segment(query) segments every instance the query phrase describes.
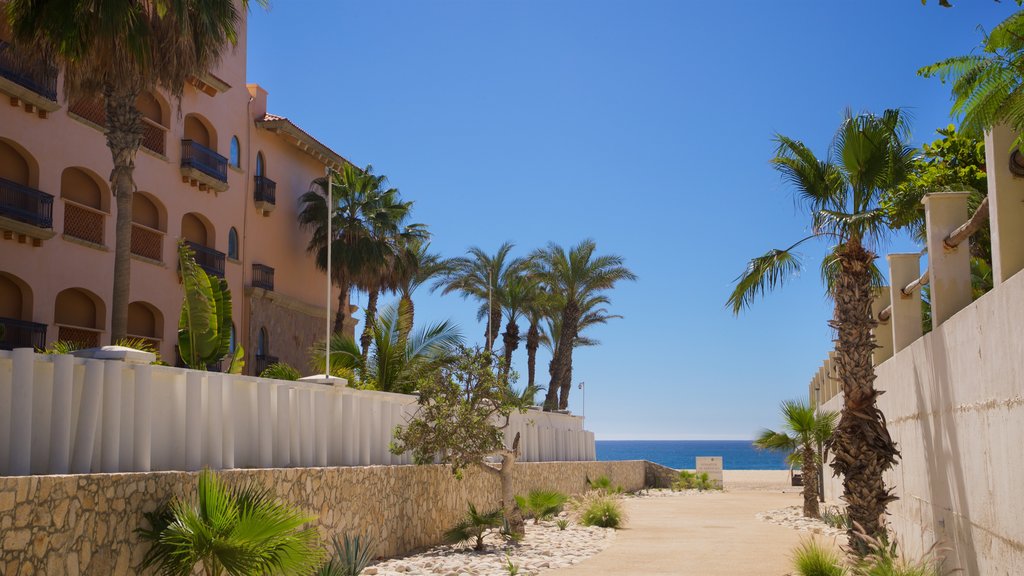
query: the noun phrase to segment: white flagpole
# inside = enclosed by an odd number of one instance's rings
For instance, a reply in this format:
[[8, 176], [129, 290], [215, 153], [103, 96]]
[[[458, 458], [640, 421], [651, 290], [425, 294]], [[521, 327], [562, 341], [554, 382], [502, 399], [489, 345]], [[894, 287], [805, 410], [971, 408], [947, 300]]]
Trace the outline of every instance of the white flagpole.
[[330, 367], [331, 311], [332, 289], [332, 279], [331, 275], [332, 261], [331, 251], [333, 242], [331, 223], [332, 224], [333, 205], [332, 192], [333, 183], [332, 174], [332, 169], [328, 166], [325, 170], [328, 183], [327, 190], [327, 277], [326, 308], [327, 312], [325, 325], [326, 329], [325, 354], [325, 378], [329, 380], [331, 372]]

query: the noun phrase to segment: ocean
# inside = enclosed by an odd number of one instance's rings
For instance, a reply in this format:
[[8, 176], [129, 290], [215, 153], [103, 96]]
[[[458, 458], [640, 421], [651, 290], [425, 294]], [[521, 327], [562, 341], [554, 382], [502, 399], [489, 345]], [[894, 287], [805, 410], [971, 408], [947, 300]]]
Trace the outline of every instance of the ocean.
[[724, 470], [787, 470], [784, 454], [754, 449], [750, 440], [651, 441], [599, 440], [595, 442], [597, 460], [647, 460], [676, 469], [694, 469], [696, 456], [722, 456]]

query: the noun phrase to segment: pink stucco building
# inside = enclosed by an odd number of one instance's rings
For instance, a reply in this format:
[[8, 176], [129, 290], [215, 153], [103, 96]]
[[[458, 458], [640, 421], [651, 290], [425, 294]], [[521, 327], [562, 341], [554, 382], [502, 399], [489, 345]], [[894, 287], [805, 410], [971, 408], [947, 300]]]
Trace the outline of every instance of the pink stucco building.
[[[182, 292], [176, 271], [176, 241], [191, 241], [201, 266], [227, 280], [233, 295], [234, 340], [246, 348], [246, 373], [253, 374], [277, 358], [306, 371], [309, 346], [323, 335], [327, 281], [305, 250], [309, 235], [297, 226], [298, 198], [328, 166], [338, 168], [346, 160], [285, 118], [267, 113], [268, 93], [256, 84], [246, 84], [246, 34], [243, 26], [236, 49], [229, 50], [215, 72], [187, 86], [180, 104], [159, 93], [144, 94], [137, 103], [145, 118], [143, 145], [136, 159], [132, 240], [131, 299], [128, 330], [131, 335], [156, 341], [165, 360], [173, 363]], [[33, 59], [11, 47], [6, 31], [0, 29], [0, 224], [0, 322], [4, 327], [0, 348], [43, 345], [56, 339], [77, 340], [89, 345], [109, 344], [115, 208], [107, 178], [113, 165], [103, 132], [104, 110], [101, 102], [66, 102], [62, 94], [60, 75], [31, 65]]]

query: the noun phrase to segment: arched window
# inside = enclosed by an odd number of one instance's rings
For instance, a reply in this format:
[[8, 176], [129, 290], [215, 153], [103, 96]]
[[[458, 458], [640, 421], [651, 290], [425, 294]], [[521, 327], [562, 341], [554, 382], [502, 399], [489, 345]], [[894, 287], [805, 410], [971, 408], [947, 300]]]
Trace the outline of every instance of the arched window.
[[240, 166], [240, 145], [237, 136], [233, 136], [231, 140], [230, 149], [230, 154], [229, 163], [233, 166], [237, 168]]
[[228, 257], [237, 260], [239, 258], [238, 239], [238, 234], [236, 229], [233, 227], [229, 229], [228, 240], [228, 250], [227, 255]]
[[269, 345], [267, 332], [265, 328], [261, 328], [258, 336], [256, 356], [266, 356], [268, 353]]
[[233, 356], [236, 350], [237, 343], [236, 336], [236, 329], [234, 323], [232, 322], [230, 329], [229, 351]]
[[262, 152], [258, 152], [256, 159], [256, 163], [255, 176], [265, 176], [265, 161]]

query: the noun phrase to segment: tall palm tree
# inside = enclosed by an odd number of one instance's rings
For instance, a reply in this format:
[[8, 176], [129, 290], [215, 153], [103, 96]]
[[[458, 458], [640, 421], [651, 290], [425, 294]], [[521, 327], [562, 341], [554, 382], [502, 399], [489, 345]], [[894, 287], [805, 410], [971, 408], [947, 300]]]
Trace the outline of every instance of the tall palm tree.
[[[881, 197], [906, 179], [914, 150], [903, 143], [910, 136], [905, 115], [899, 110], [887, 110], [880, 116], [847, 112], [836, 133], [827, 158], [820, 159], [803, 143], [778, 134], [778, 149], [771, 163], [796, 190], [798, 198], [808, 211], [813, 233], [784, 250], [775, 249], [750, 261], [727, 302], [736, 315], [767, 290], [774, 289], [802, 267], [794, 249], [812, 239], [824, 239], [832, 245], [823, 265], [834, 307], [834, 317], [828, 324], [837, 330], [836, 361], [845, 399], [841, 417], [831, 444], [834, 471], [844, 477], [844, 497], [851, 517], [871, 536], [884, 531], [881, 521], [888, 503], [896, 498], [884, 484], [883, 473], [895, 464], [899, 453], [886, 428], [884, 416], [877, 407], [872, 354], [875, 345], [871, 330], [878, 324], [871, 314], [872, 287], [878, 274], [871, 249], [883, 240], [887, 228], [886, 213], [878, 204]], [[851, 548], [864, 552], [864, 542], [849, 533]]]
[[529, 322], [526, 339], [528, 374], [528, 387], [535, 387], [536, 363], [537, 352], [542, 342], [542, 336], [541, 323], [550, 316], [552, 305], [552, 298], [542, 283], [538, 282], [532, 284], [524, 303], [524, 314]]
[[818, 467], [819, 461], [818, 448], [825, 445], [832, 436], [838, 416], [837, 412], [827, 411], [819, 412], [804, 402], [790, 400], [783, 402], [780, 407], [783, 417], [783, 427], [780, 432], [765, 428], [754, 442], [754, 446], [760, 449], [780, 451], [787, 453], [791, 464], [799, 463], [801, 467], [804, 500], [803, 515], [810, 518], [820, 518], [818, 499]]
[[399, 308], [403, 317], [409, 322], [401, 327], [402, 335], [408, 335], [414, 325], [415, 315], [415, 307], [411, 296], [419, 287], [428, 282], [444, 276], [450, 269], [449, 261], [438, 254], [430, 251], [430, 243], [420, 239], [413, 239], [402, 244], [394, 261], [393, 272], [398, 293], [400, 297]]
[[636, 280], [636, 275], [627, 268], [622, 257], [614, 255], [595, 256], [596, 242], [588, 239], [568, 249], [553, 243], [546, 248], [535, 251], [531, 256], [532, 270], [558, 300], [560, 320], [558, 342], [554, 349], [552, 361], [552, 376], [545, 400], [545, 410], [566, 409], [571, 385], [572, 355], [579, 332], [581, 320], [585, 312], [583, 306], [595, 298], [604, 298], [603, 292], [613, 288], [619, 281]]
[[[333, 332], [341, 332], [348, 312], [347, 305], [352, 287], [370, 271], [380, 269], [392, 250], [387, 243], [379, 241], [381, 228], [394, 220], [393, 205], [396, 199], [387, 197], [386, 191], [381, 189], [383, 177], [374, 175], [371, 165], [362, 170], [347, 163], [339, 172], [332, 173], [332, 237], [331, 264], [333, 280], [340, 288], [339, 304], [335, 319]], [[328, 182], [326, 177], [319, 177], [312, 182], [309, 190], [299, 198], [300, 212], [298, 218], [300, 226], [312, 232], [306, 251], [314, 255], [319, 269], [327, 270], [327, 204]]]
[[142, 139], [142, 116], [134, 104], [142, 92], [162, 88], [179, 100], [188, 80], [205, 74], [217, 64], [227, 46], [236, 44], [242, 10], [249, 8], [247, 0], [137, 0], [7, 0], [5, 8], [14, 41], [28, 50], [53, 57], [64, 73], [64, 96], [67, 101], [103, 97], [106, 109], [106, 137], [113, 161], [110, 183], [116, 202], [115, 248], [111, 316], [111, 342], [126, 338], [130, 286], [132, 197], [135, 191], [134, 161]]
[[[580, 304], [581, 314], [578, 328], [572, 343], [573, 349], [600, 345], [600, 341], [584, 335], [584, 331], [589, 327], [606, 323], [612, 319], [622, 318], [621, 315], [609, 314], [606, 308], [601, 307], [611, 302], [604, 294], [598, 294], [588, 299]], [[539, 336], [539, 342], [552, 353], [552, 360], [549, 364], [549, 375], [554, 375], [554, 355], [559, 346], [561, 333], [562, 317], [558, 311], [564, 306], [558, 303], [558, 297], [550, 296], [548, 302], [550, 314], [544, 319], [545, 325]], [[572, 382], [572, 364], [571, 360], [565, 381]], [[566, 389], [561, 387], [557, 390], [564, 396], [568, 393]], [[556, 395], [559, 405], [562, 403], [562, 398]], [[565, 397], [566, 407], [569, 399]]]
[[505, 332], [502, 334], [504, 363], [502, 369], [507, 373], [511, 367], [512, 355], [519, 345], [520, 335], [518, 322], [526, 313], [532, 299], [536, 298], [539, 290], [540, 284], [536, 277], [517, 268], [513, 268], [507, 271], [497, 290], [497, 299], [506, 322]]
[[509, 255], [514, 245], [509, 242], [504, 242], [493, 255], [487, 253], [481, 248], [474, 246], [467, 251], [468, 256], [452, 258], [449, 262], [450, 268], [444, 278], [434, 286], [443, 288], [442, 294], [457, 292], [465, 298], [472, 298], [481, 302], [481, 314], [478, 319], [485, 319], [485, 349], [491, 351], [500, 329], [502, 316], [500, 304], [495, 301], [497, 291], [508, 270], [522, 267], [525, 261], [521, 259], [512, 259]]

